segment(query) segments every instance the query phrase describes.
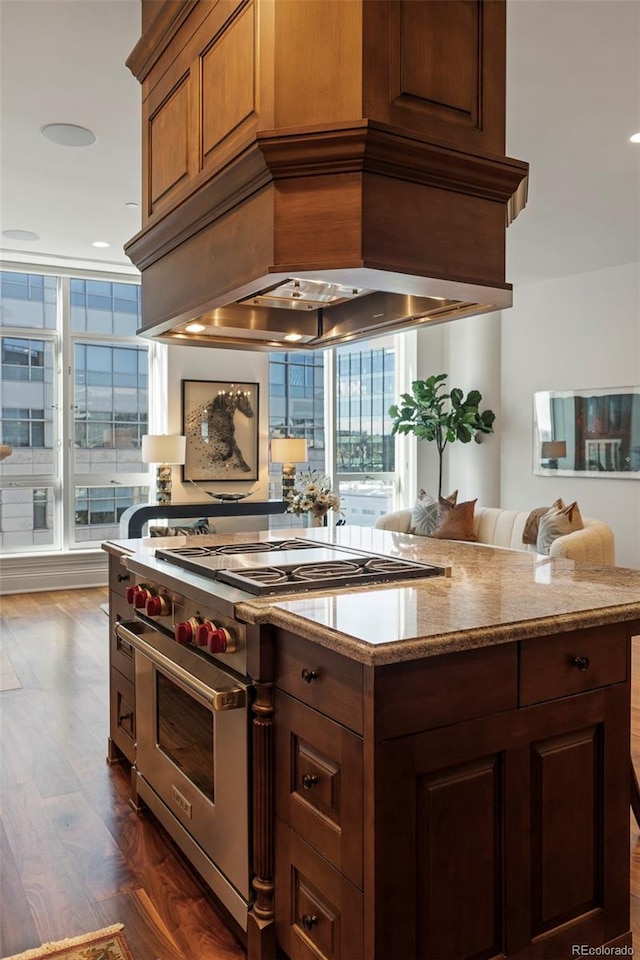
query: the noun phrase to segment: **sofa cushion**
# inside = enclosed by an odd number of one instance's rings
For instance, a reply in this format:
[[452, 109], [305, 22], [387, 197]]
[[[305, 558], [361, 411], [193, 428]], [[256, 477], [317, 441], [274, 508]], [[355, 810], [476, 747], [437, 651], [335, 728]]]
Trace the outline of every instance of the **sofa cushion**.
[[[439, 510], [438, 500], [422, 488], [419, 492], [417, 501], [411, 513], [410, 533], [423, 536], [430, 536], [436, 528], [438, 522]], [[457, 489], [445, 499], [450, 503], [455, 504], [457, 500]]]
[[552, 507], [540, 518], [539, 523], [537, 543], [537, 552], [549, 555], [552, 544], [559, 537], [583, 529], [584, 525], [577, 502], [575, 501], [569, 505], [561, 507]]
[[169, 526], [149, 525], [149, 537], [164, 537], [182, 535], [203, 535], [215, 533], [216, 531], [215, 527], [211, 525], [206, 517], [192, 522], [179, 522], [175, 525]]
[[477, 537], [474, 531], [474, 510], [477, 499], [459, 504], [454, 504], [443, 498], [439, 499], [439, 512], [437, 525], [431, 536], [435, 538], [475, 542]]

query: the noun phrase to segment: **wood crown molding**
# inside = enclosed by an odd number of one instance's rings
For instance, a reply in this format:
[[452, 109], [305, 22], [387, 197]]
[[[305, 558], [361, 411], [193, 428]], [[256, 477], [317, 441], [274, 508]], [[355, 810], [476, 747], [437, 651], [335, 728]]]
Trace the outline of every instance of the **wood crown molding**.
[[447, 145], [422, 138], [413, 133], [364, 120], [352, 126], [338, 129], [311, 129], [285, 132], [267, 131], [258, 134], [258, 141], [274, 180], [322, 175], [333, 175], [354, 172], [373, 173], [436, 187], [508, 204], [527, 178], [528, 163], [491, 154], [472, 154]]
[[147, 226], [125, 245], [125, 252], [139, 269], [143, 270], [273, 181], [350, 173], [371, 173], [431, 186], [500, 203], [505, 206], [505, 221], [510, 223], [525, 205], [528, 164], [521, 161], [489, 154], [476, 155], [382, 125], [363, 120], [333, 128], [306, 128], [284, 132], [268, 131], [259, 133], [256, 140], [176, 207], [151, 219]]
[[198, 4], [200, 0], [182, 0], [178, 3], [173, 0], [165, 0], [157, 15], [135, 46], [126, 61], [126, 65], [141, 84], [187, 18]]
[[165, 214], [156, 217], [125, 245], [125, 252], [140, 271], [145, 269], [198, 232], [245, 201], [252, 195], [273, 181], [257, 143], [253, 143], [185, 200]]

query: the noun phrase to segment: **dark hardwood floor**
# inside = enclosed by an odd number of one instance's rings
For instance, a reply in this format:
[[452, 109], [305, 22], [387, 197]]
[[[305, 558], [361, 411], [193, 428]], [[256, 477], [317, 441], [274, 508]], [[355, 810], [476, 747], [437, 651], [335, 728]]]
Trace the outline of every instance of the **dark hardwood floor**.
[[82, 934], [118, 922], [124, 922], [126, 935], [137, 960], [236, 960], [246, 953], [227, 930], [198, 880], [188, 869], [168, 837], [150, 816], [137, 816], [128, 805], [128, 766], [106, 764], [108, 687], [108, 620], [99, 605], [107, 600], [107, 589], [81, 590], [0, 597], [0, 776], [0, 957], [5, 957], [49, 941]]
[[[49, 941], [78, 935], [121, 921], [137, 960], [240, 960], [246, 953], [226, 929], [204, 889], [153, 817], [138, 817], [128, 806], [128, 771], [126, 765], [109, 766], [105, 760], [107, 737], [107, 618], [98, 605], [106, 601], [106, 589], [81, 590], [0, 597], [0, 956], [5, 957]], [[631, 818], [631, 913], [634, 938], [640, 937], [640, 830]], [[640, 637], [634, 641], [634, 684], [632, 720], [632, 754], [640, 772]]]

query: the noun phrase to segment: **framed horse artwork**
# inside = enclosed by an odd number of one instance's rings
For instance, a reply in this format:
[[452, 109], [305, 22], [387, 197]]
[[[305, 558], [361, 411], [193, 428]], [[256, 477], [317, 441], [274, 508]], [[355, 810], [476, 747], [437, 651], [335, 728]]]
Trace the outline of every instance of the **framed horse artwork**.
[[182, 481], [249, 481], [258, 479], [258, 384], [215, 381], [182, 380], [182, 399], [183, 433], [186, 438], [186, 457], [182, 472]]

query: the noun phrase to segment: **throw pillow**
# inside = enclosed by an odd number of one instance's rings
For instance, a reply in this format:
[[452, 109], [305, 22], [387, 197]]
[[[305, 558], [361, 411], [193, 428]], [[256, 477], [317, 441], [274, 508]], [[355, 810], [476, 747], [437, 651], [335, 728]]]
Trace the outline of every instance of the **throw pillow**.
[[577, 501], [561, 508], [552, 507], [540, 518], [536, 548], [539, 553], [549, 555], [552, 543], [559, 537], [584, 528], [584, 527]]
[[440, 497], [439, 504], [439, 512], [437, 525], [431, 536], [435, 538], [473, 542], [477, 541], [473, 523], [476, 499], [458, 504], [453, 504]]
[[[417, 501], [412, 511], [409, 533], [424, 536], [430, 536], [436, 528], [438, 520], [438, 501], [422, 488], [419, 492]], [[445, 499], [450, 503], [455, 504], [457, 499], [457, 489]]]
[[562, 509], [566, 506], [560, 497], [553, 503], [551, 507], [545, 506], [533, 509], [529, 514], [526, 520], [522, 536], [522, 540], [523, 544], [536, 546], [537, 542], [540, 518], [551, 509]]
[[216, 532], [215, 527], [210, 524], [207, 518], [201, 518], [190, 523], [180, 523], [174, 526], [149, 526], [149, 537], [164, 537], [182, 535], [204, 535]]

